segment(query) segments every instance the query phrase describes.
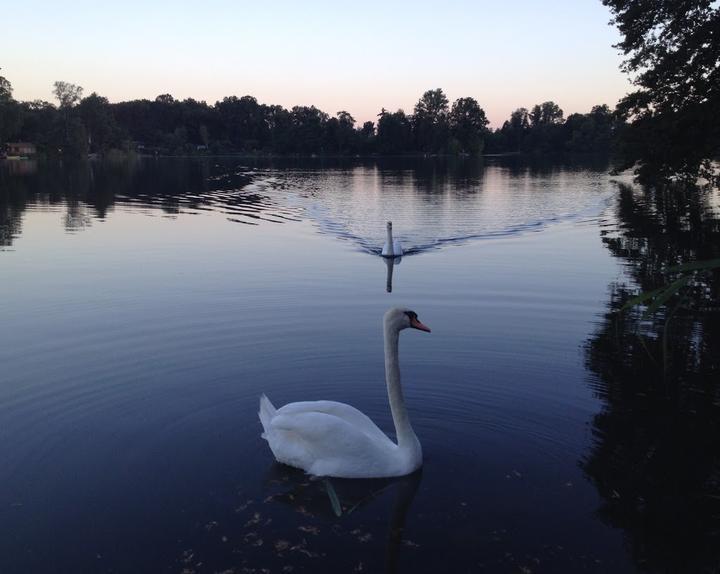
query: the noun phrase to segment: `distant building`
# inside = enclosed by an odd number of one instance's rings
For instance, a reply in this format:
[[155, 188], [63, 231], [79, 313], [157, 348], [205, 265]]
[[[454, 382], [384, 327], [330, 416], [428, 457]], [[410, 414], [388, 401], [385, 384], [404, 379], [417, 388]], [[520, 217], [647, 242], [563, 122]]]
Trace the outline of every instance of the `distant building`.
[[6, 144], [6, 152], [7, 156], [28, 156], [35, 155], [37, 152], [36, 146], [34, 144], [26, 142], [10, 142]]

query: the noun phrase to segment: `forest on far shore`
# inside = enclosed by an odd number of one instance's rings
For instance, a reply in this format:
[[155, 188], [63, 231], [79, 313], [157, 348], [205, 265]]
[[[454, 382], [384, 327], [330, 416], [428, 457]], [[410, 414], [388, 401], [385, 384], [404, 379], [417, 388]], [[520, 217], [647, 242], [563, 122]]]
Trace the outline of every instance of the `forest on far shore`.
[[634, 88], [612, 108], [596, 104], [589, 112], [566, 115], [556, 103], [549, 101], [513, 111], [500, 128], [491, 130], [482, 106], [472, 97], [459, 98], [451, 104], [441, 89], [428, 90], [420, 97], [411, 113], [381, 109], [376, 120], [359, 125], [348, 111], [338, 111], [333, 117], [313, 106], [296, 106], [289, 110], [279, 105], [261, 104], [253, 96], [230, 96], [211, 105], [193, 99], [177, 100], [167, 93], [155, 98], [112, 103], [95, 92], [84, 98], [81, 86], [59, 81], [53, 85], [58, 105], [43, 101], [16, 102], [10, 81], [0, 75], [0, 155], [8, 142], [31, 142], [46, 156], [87, 157], [88, 153], [103, 155], [113, 150], [168, 155], [209, 154], [306, 155], [470, 155], [512, 153], [541, 154], [559, 153], [612, 154], [616, 170], [631, 169], [643, 181], [668, 181], [679, 178], [694, 184], [702, 177], [709, 185], [720, 186], [720, 5], [709, 0], [660, 0], [650, 3], [639, 0], [602, 0], [622, 38], [616, 46], [625, 56], [621, 69], [631, 75]]
[[472, 97], [460, 98], [451, 103], [441, 89], [428, 90], [419, 99], [412, 112], [381, 110], [375, 122], [369, 121], [359, 125], [348, 111], [339, 111], [333, 116], [313, 106], [296, 106], [289, 110], [281, 106], [260, 103], [252, 96], [230, 96], [211, 105], [193, 99], [177, 100], [167, 93], [152, 100], [145, 99], [113, 103], [95, 93], [83, 97], [83, 88], [66, 82], [56, 82], [53, 90], [59, 104], [42, 101], [25, 102], [13, 100], [11, 83], [0, 76], [0, 145], [7, 142], [29, 142], [36, 145], [39, 152], [49, 156], [82, 157], [90, 153], [102, 155], [114, 150], [166, 155], [210, 154], [345, 155], [398, 155], [421, 154], [479, 155], [483, 153], [550, 153], [559, 152], [608, 154], [621, 123], [607, 105], [597, 105], [588, 113], [565, 116], [562, 109], [551, 101], [515, 110], [500, 129], [491, 130], [483, 108]]

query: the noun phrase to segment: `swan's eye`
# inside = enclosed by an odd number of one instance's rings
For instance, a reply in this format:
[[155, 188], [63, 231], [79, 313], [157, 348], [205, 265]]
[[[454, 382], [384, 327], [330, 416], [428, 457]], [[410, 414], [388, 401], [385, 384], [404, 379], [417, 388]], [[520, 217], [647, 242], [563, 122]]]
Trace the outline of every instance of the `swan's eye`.
[[417, 314], [413, 311], [407, 311], [405, 313], [411, 321], [416, 320], [418, 320], [418, 318]]

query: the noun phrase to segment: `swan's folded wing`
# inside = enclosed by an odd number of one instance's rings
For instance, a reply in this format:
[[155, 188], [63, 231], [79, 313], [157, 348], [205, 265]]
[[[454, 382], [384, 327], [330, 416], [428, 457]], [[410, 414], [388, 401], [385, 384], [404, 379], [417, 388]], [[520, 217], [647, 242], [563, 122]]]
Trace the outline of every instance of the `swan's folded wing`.
[[308, 413], [319, 413], [333, 416], [338, 418], [375, 440], [389, 440], [386, 434], [382, 432], [372, 420], [366, 415], [357, 409], [349, 405], [343, 403], [332, 401], [305, 401], [290, 403], [277, 410], [277, 416], [286, 415], [290, 416]]
[[397, 446], [382, 433], [380, 439], [370, 436], [343, 418], [323, 412], [309, 411], [281, 415], [280, 411], [271, 421], [274, 437], [271, 442], [271, 447], [278, 461], [300, 468], [311, 474], [319, 476], [339, 476], [356, 478], [387, 475], [387, 467], [397, 459]]

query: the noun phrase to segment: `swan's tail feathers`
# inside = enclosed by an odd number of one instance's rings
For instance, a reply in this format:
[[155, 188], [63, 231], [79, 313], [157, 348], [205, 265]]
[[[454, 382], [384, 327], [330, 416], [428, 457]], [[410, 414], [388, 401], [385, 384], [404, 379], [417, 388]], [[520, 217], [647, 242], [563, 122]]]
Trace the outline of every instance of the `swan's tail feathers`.
[[271, 420], [275, 415], [277, 411], [265, 394], [260, 397], [259, 417], [264, 431], [261, 436], [267, 440]]

